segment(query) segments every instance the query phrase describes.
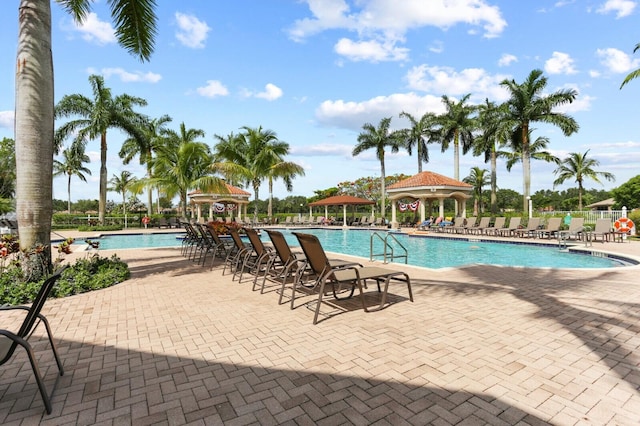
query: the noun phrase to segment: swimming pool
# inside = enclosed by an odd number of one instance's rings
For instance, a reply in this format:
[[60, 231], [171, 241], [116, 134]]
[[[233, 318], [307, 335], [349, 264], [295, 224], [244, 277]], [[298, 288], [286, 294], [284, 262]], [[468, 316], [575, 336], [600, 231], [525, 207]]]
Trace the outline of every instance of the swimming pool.
[[[509, 266], [564, 268], [608, 268], [628, 265], [623, 259], [610, 255], [561, 251], [553, 244], [542, 246], [527, 244], [489, 242], [471, 238], [467, 239], [410, 236], [402, 233], [393, 234], [408, 251], [408, 264], [417, 266], [437, 269], [475, 264], [488, 264]], [[369, 258], [372, 231], [352, 229], [343, 230], [329, 229], [301, 229], [297, 231], [317, 235], [326, 251], [346, 254]], [[148, 234], [110, 235], [98, 239], [101, 250], [164, 247], [176, 247], [181, 245], [180, 234], [172, 233]], [[298, 246], [297, 240], [291, 231], [280, 229], [291, 246]], [[374, 253], [382, 253], [383, 246], [379, 239], [374, 239]], [[268, 242], [270, 237], [265, 233], [261, 233], [263, 241]], [[377, 231], [384, 237], [386, 232]]]

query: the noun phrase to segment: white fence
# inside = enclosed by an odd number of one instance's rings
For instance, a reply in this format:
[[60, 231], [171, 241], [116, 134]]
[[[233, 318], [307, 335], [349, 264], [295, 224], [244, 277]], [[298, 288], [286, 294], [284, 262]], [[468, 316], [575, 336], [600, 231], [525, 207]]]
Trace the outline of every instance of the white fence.
[[596, 219], [603, 218], [610, 218], [612, 222], [614, 222], [623, 216], [623, 210], [616, 210], [588, 211], [582, 210], [584, 211], [553, 211], [535, 212], [535, 216], [536, 215], [543, 217], [555, 216], [556, 217], [561, 216], [563, 217], [569, 214], [573, 217], [583, 217], [586, 223], [595, 223]]

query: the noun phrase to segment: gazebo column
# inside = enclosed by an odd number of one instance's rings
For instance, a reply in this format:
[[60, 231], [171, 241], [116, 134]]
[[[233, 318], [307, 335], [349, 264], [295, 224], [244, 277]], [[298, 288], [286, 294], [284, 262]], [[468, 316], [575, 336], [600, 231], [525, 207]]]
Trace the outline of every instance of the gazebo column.
[[309, 220], [311, 223], [313, 216], [313, 207], [310, 206], [309, 209]]
[[345, 204], [343, 204], [343, 227], [347, 228], [347, 205]]
[[214, 203], [212, 201], [209, 205], [209, 211], [208, 215], [209, 221], [213, 221], [214, 219], [213, 211], [213, 207]]
[[419, 205], [420, 215], [420, 223], [423, 223], [426, 219], [426, 214], [425, 210], [426, 198], [419, 198], [420, 206]]
[[461, 203], [462, 217], [466, 217], [466, 198], [462, 198], [460, 202]]
[[325, 220], [328, 220], [328, 207], [329, 206], [325, 205], [325, 212], [324, 216]]
[[438, 216], [444, 218], [444, 198], [439, 198], [439, 211]]
[[197, 210], [197, 222], [200, 223], [202, 222], [202, 205], [198, 203], [196, 206]]
[[399, 227], [399, 223], [397, 222], [396, 213], [396, 204], [397, 204], [395, 200], [391, 200], [391, 209], [392, 213], [391, 218], [391, 228], [394, 229], [398, 229]]

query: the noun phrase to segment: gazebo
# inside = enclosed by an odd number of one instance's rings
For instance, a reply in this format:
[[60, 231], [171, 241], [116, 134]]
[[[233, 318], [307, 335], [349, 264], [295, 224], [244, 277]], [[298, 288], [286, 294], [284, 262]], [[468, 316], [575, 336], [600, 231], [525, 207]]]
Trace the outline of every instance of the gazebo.
[[432, 203], [437, 200], [439, 204], [439, 212], [438, 216], [444, 216], [444, 200], [448, 198], [453, 198], [457, 204], [457, 210], [462, 217], [466, 217], [466, 200], [471, 198], [471, 193], [473, 189], [472, 185], [429, 171], [419, 173], [411, 177], [391, 185], [387, 189], [387, 193], [392, 206], [392, 217], [391, 222], [392, 228], [398, 228], [398, 223], [396, 217], [396, 207], [397, 201], [405, 198], [409, 198], [420, 201], [420, 221], [425, 221], [425, 206], [426, 202]]
[[325, 206], [325, 217], [329, 216], [328, 215], [328, 206], [343, 205], [343, 226], [347, 227], [347, 205], [373, 205], [376, 203], [370, 200], [353, 196], [347, 195], [337, 195], [330, 197], [310, 203], [309, 202], [310, 212], [310, 217], [312, 214], [312, 208], [318, 206]]
[[247, 216], [247, 208], [249, 201], [250, 193], [229, 184], [225, 184], [228, 191], [228, 193], [221, 194], [203, 193], [199, 189], [188, 194], [190, 198], [190, 203], [196, 206], [197, 216], [197, 222], [203, 222], [202, 211], [202, 204], [209, 204], [208, 218], [211, 220], [214, 216], [214, 211], [216, 205], [225, 207], [218, 213], [224, 213], [237, 209], [237, 218], [241, 220], [243, 216]]

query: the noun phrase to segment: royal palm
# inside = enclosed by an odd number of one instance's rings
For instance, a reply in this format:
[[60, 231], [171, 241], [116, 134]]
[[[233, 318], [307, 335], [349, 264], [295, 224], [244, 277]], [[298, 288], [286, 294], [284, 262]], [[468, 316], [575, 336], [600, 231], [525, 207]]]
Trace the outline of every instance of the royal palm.
[[429, 154], [427, 144], [431, 142], [437, 137], [434, 128], [436, 121], [436, 114], [427, 112], [419, 119], [404, 111], [398, 116], [409, 119], [411, 127], [403, 131], [402, 135], [405, 140], [405, 147], [409, 155], [412, 155], [414, 145], [416, 149], [416, 155], [418, 159], [418, 173], [422, 173], [422, 163], [429, 163]]
[[[19, 34], [17, 48], [15, 123], [16, 157], [17, 162], [16, 207], [19, 228], [21, 249], [30, 250], [39, 245], [45, 246], [47, 250], [40, 250], [22, 265], [28, 279], [35, 279], [47, 273], [51, 263], [50, 237], [52, 210], [52, 194], [54, 107], [54, 87], [51, 33], [51, 0], [19, 0]], [[148, 60], [153, 50], [156, 31], [155, 0], [112, 0], [108, 2], [115, 25], [115, 35], [119, 44], [142, 61]], [[56, 0], [77, 22], [82, 22], [91, 10], [92, 0]], [[39, 265], [44, 265], [45, 271]]]
[[73, 149], [65, 149], [62, 154], [63, 161], [55, 160], [53, 166], [54, 176], [67, 175], [68, 214], [71, 214], [71, 180], [73, 176], [77, 176], [81, 181], [86, 182], [86, 178], [85, 174], [91, 175], [91, 170], [83, 165], [90, 162], [89, 156], [82, 150], [78, 151]]

